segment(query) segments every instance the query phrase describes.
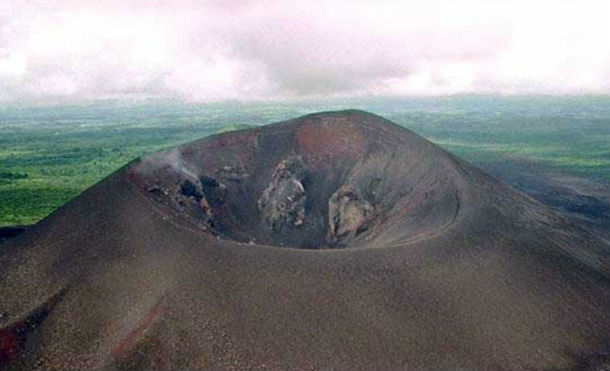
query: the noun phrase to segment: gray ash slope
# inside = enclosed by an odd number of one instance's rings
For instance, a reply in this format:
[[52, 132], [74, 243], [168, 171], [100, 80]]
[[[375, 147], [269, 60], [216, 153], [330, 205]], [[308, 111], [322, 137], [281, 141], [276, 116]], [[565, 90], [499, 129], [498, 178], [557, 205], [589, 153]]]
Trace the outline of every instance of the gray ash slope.
[[607, 243], [562, 219], [546, 207], [485, 174], [415, 134], [377, 116], [359, 110], [315, 114], [259, 128], [213, 136], [134, 162], [101, 182], [27, 232], [7, 243], [0, 252], [0, 362], [5, 369], [334, 369], [342, 370], [465, 369], [601, 369], [610, 363], [610, 250]]

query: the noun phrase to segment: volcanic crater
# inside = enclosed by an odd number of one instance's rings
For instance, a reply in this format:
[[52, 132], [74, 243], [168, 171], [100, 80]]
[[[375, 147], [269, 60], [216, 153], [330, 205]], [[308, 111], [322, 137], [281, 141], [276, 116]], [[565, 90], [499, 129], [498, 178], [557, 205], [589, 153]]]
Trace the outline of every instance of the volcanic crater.
[[500, 182], [416, 134], [378, 116], [353, 110], [314, 114], [253, 129], [215, 135], [136, 160], [94, 186], [44, 220], [0, 247], [0, 370], [85, 369], [301, 370], [305, 369], [350, 370], [593, 370], [610, 368], [610, 248], [604, 240], [570, 223], [547, 207]]
[[[349, 114], [310, 116], [310, 119], [296, 128], [294, 122], [217, 136], [145, 159], [132, 170], [136, 178], [152, 200], [174, 214], [221, 238], [251, 244], [308, 249], [379, 247], [379, 241], [393, 242], [395, 235], [402, 241], [424, 234], [436, 233], [453, 222], [459, 214], [459, 180], [461, 176], [450, 156], [438, 157], [438, 150], [415, 135], [404, 137], [391, 132], [397, 128], [370, 125], [367, 121], [351, 120]], [[412, 150], [425, 146], [425, 152]]]

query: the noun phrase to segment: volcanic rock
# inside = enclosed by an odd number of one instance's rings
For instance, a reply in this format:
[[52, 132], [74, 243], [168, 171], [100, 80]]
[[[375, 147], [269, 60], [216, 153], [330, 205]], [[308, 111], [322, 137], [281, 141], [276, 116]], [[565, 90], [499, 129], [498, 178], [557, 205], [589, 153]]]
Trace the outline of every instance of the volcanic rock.
[[306, 194], [302, 181], [306, 174], [306, 170], [302, 162], [298, 157], [288, 159], [284, 160], [277, 165], [272, 175], [270, 184], [264, 191], [258, 202], [258, 207], [262, 214], [265, 222], [273, 231], [280, 232], [286, 227], [297, 227], [302, 225], [305, 221], [305, 210]]
[[366, 229], [373, 215], [373, 207], [368, 201], [363, 198], [354, 186], [350, 185], [345, 185], [335, 192], [328, 201], [329, 218], [329, 238], [332, 244], [346, 237], [354, 237]]

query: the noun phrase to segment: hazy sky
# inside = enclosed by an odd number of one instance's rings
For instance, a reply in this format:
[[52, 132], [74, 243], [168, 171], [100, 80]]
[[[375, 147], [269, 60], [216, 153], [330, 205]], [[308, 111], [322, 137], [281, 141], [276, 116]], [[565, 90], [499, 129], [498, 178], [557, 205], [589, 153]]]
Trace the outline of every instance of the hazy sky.
[[62, 98], [75, 99], [126, 96], [152, 96], [177, 97], [199, 101], [341, 95], [431, 95], [465, 93], [499, 93], [503, 94], [548, 93], [555, 94], [610, 93], [610, 0], [532, 0], [318, 1], [303, 1], [71, 0], [0, 0], [0, 100], [11, 101]]

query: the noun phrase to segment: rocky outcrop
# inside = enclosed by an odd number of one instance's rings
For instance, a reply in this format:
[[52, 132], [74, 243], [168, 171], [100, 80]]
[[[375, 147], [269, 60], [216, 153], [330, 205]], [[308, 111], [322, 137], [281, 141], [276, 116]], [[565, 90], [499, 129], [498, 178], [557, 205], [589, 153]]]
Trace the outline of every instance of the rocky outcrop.
[[307, 171], [301, 159], [297, 157], [293, 157], [280, 162], [275, 169], [272, 175], [271, 181], [260, 198], [257, 205], [262, 215], [265, 224], [275, 232], [279, 232], [286, 228], [299, 227], [305, 223], [305, 204], [307, 195], [302, 182], [306, 175]]
[[227, 190], [225, 185], [211, 177], [204, 175], [195, 181], [187, 179], [183, 180], [179, 185], [178, 189], [174, 194], [174, 205], [184, 212], [204, 221], [207, 226], [215, 226], [215, 221], [214, 208], [219, 207], [225, 202]]
[[219, 205], [223, 204], [226, 200], [227, 194], [227, 187], [216, 179], [209, 176], [204, 175], [199, 178], [201, 186], [202, 191], [204, 195], [212, 205]]
[[329, 225], [328, 232], [329, 242], [336, 243], [357, 235], [367, 229], [372, 218], [374, 209], [372, 205], [363, 197], [356, 187], [349, 185], [344, 185], [335, 192], [330, 198], [328, 202], [328, 214]]

